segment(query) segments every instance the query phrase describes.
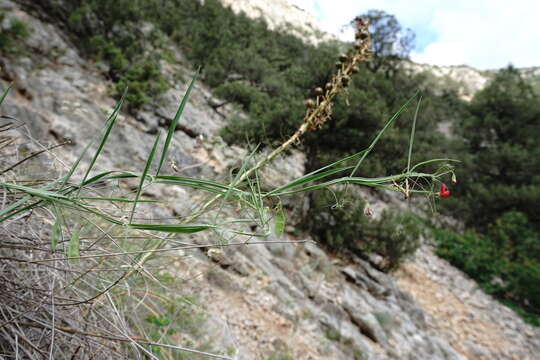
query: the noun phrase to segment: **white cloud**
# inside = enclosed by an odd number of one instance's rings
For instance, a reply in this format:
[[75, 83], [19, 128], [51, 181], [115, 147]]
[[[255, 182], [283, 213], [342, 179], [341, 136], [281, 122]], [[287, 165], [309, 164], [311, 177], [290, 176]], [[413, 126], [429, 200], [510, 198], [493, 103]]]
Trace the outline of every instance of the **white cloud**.
[[[404, 26], [418, 31], [430, 31], [435, 39], [420, 52], [411, 54], [415, 61], [441, 65], [455, 65], [466, 64], [480, 69], [501, 68], [512, 62], [517, 67], [540, 66], [540, 26], [537, 25], [540, 14], [540, 0], [515, 0], [511, 1], [501, 0], [415, 0], [362, 0], [290, 0], [315, 14], [317, 3], [323, 14], [321, 25], [325, 30], [338, 34], [341, 26], [349, 22], [353, 17], [370, 9], [381, 9], [395, 15]], [[350, 34], [340, 36], [350, 38]]]

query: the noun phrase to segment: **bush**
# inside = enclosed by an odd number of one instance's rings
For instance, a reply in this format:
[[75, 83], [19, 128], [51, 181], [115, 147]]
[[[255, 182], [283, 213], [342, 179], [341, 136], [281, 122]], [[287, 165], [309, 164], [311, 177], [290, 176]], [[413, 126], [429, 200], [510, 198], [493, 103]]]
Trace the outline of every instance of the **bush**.
[[341, 200], [345, 194], [343, 191], [325, 191], [311, 194], [311, 205], [306, 225], [314, 237], [332, 251], [341, 254], [355, 254], [363, 257], [368, 253], [377, 253], [383, 257], [382, 270], [391, 271], [397, 269], [403, 260], [414, 253], [420, 245], [421, 229], [415, 216], [409, 213], [400, 214], [390, 211], [384, 211], [379, 220], [372, 220], [364, 214], [366, 202], [356, 196], [345, 201]]
[[481, 287], [491, 294], [502, 300], [521, 307], [532, 314], [540, 315], [540, 233], [533, 227], [524, 213], [513, 211], [505, 213], [489, 226], [486, 235], [482, 236], [470, 231], [462, 235], [443, 230], [435, 230], [435, 237], [438, 244], [437, 254], [448, 260], [454, 265], [460, 268], [477, 281]]
[[157, 59], [146, 59], [141, 62], [133, 65], [121, 76], [119, 81], [115, 85], [116, 93], [121, 94], [128, 87], [128, 92], [126, 97], [130, 110], [135, 110], [139, 109], [146, 103], [150, 101], [152, 97], [165, 91], [170, 87], [161, 73], [159, 63]]
[[20, 55], [23, 51], [22, 42], [30, 35], [30, 31], [27, 25], [23, 22], [15, 18], [10, 18], [6, 24], [6, 14], [0, 10], [0, 52], [6, 55]]
[[463, 204], [456, 204], [458, 198], [446, 202], [445, 211], [482, 232], [506, 212], [513, 211], [523, 212], [535, 228], [540, 230], [540, 214], [537, 210], [537, 205], [540, 200], [540, 177], [534, 175], [540, 172], [540, 129], [537, 125], [540, 119], [540, 97], [522, 77], [516, 69], [510, 67], [499, 72], [488, 86], [476, 94], [461, 122], [462, 148], [464, 163], [458, 171], [458, 179], [464, 179], [455, 186], [455, 193], [459, 195], [459, 201]]

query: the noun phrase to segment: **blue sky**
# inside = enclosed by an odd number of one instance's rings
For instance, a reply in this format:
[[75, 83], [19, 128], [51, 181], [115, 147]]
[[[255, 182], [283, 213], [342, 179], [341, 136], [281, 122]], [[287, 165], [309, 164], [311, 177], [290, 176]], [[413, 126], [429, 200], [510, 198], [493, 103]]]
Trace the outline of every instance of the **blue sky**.
[[345, 40], [352, 40], [352, 34], [340, 32], [341, 27], [357, 15], [364, 13], [370, 9], [380, 9], [395, 15], [402, 25], [413, 30], [416, 34], [416, 47], [410, 58], [417, 62], [439, 65], [468, 65], [480, 69], [494, 69], [503, 67], [511, 63], [518, 67], [540, 66], [540, 0], [363, 0], [288, 0], [292, 3], [312, 13], [319, 21], [324, 30], [334, 33]]

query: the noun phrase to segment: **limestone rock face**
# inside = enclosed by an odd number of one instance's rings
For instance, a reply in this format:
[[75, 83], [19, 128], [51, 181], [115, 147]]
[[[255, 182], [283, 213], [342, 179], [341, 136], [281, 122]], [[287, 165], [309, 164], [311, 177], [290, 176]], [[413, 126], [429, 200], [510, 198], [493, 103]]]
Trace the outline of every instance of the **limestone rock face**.
[[[183, 282], [186, 291], [197, 295], [208, 316], [208, 334], [220, 330], [219, 335], [212, 336], [215, 347], [233, 350], [236, 359], [269, 358], [270, 354], [288, 354], [291, 359], [406, 359], [453, 360], [476, 359], [537, 359], [540, 352], [540, 333], [480, 290], [463, 274], [424, 249], [395, 276], [380, 272], [371, 264], [360, 259], [345, 261], [329, 255], [313, 241], [302, 244], [280, 243], [276, 240], [299, 240], [298, 235], [291, 231], [281, 239], [271, 237], [255, 244], [224, 248], [222, 252], [209, 254], [198, 250], [183, 253], [171, 264], [166, 264], [168, 272]], [[101, 127], [116, 102], [107, 94], [109, 84], [91, 62], [85, 61], [65, 40], [65, 35], [55, 26], [35, 19], [11, 1], [3, 0], [0, 6], [11, 15], [19, 17], [34, 29], [28, 41], [31, 52], [17, 59], [0, 56], [0, 89], [13, 82], [12, 91], [0, 109], [1, 113], [23, 121], [32, 137], [45, 145], [70, 138], [74, 144], [55, 152], [49, 168], [64, 172]], [[250, 152], [245, 149], [227, 146], [218, 135], [231, 110], [224, 109], [220, 115], [208, 104], [214, 99], [210, 90], [199, 81], [195, 86], [183, 119], [172, 140], [169, 161], [175, 164], [164, 172], [211, 179], [227, 177], [230, 169], [238, 165]], [[156, 102], [147, 106], [136, 116], [122, 114], [98, 165], [104, 170], [118, 168], [141, 172], [157, 132], [167, 127], [187, 86], [187, 81], [175, 85]], [[165, 218], [187, 215], [198, 202], [197, 195], [188, 189], [149, 188], [142, 195], [148, 198], [165, 200], [162, 204], [151, 209], [154, 216]], [[271, 26], [280, 27], [287, 23], [309, 24], [303, 12], [288, 5], [285, 0], [264, 1], [222, 0], [239, 10], [250, 12], [250, 17], [273, 11], [276, 19]], [[294, 150], [265, 171], [270, 186], [278, 186], [303, 173], [305, 156]], [[185, 243], [205, 244], [219, 241], [207, 235], [197, 235], [180, 239]], [[381, 205], [369, 198], [376, 212], [394, 204], [389, 196]], [[164, 68], [169, 76], [181, 68]], [[190, 76], [190, 70], [182, 68], [182, 72]]]
[[232, 10], [238, 13], [242, 12], [251, 18], [262, 19], [267, 23], [269, 28], [273, 30], [283, 30], [292, 34], [306, 41], [315, 45], [323, 41], [335, 40], [336, 37], [321, 30], [315, 18], [308, 12], [296, 6], [291, 4], [286, 0], [221, 0], [223, 4], [230, 6]]

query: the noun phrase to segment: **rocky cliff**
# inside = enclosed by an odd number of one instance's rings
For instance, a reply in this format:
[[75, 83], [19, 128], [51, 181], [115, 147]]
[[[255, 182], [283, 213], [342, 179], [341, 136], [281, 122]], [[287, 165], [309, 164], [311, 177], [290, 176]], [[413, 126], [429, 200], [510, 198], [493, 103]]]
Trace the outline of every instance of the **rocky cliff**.
[[[463, 274], [435, 256], [428, 244], [394, 276], [377, 270], [376, 259], [371, 263], [356, 258], [346, 261], [327, 254], [316, 243], [293, 244], [272, 242], [272, 237], [261, 244], [248, 244], [215, 252], [192, 250], [157, 259], [153, 264], [167, 265], [159, 271], [182, 283], [182, 293], [196, 296], [207, 319], [202, 329], [212, 340], [213, 348], [224, 349], [235, 359], [503, 359], [537, 359], [540, 352], [540, 332], [486, 295]], [[30, 25], [33, 30], [26, 44], [29, 51], [17, 58], [0, 56], [0, 89], [13, 83], [12, 91], [0, 109], [1, 114], [10, 116], [26, 124], [18, 134], [26, 142], [33, 138], [43, 145], [71, 138], [73, 144], [50, 153], [50, 170], [64, 171], [98, 129], [115, 102], [108, 94], [108, 83], [92, 63], [81, 58], [62, 31], [53, 24], [44, 23], [22, 9], [14, 2], [3, 0], [0, 5], [2, 10]], [[226, 177], [231, 166], [238, 164], [247, 153], [245, 149], [226, 146], [217, 134], [233, 109], [224, 109], [219, 115], [208, 103], [216, 100], [203, 83], [198, 82], [174, 137], [169, 160], [173, 165], [167, 171], [208, 178]], [[136, 116], [123, 113], [103, 154], [100, 168], [143, 169], [155, 133], [163, 130], [170, 122], [192, 74], [190, 70], [177, 64], [163, 64], [165, 74], [174, 86]], [[154, 216], [162, 218], [185, 215], [197, 204], [196, 194], [182, 188], [173, 189], [149, 188], [142, 194], [147, 198], [164, 200], [152, 210]], [[266, 172], [273, 182], [282, 183], [303, 172], [303, 154], [294, 151], [289, 157], [280, 159]], [[202, 234], [181, 240], [191, 244], [205, 244], [215, 240]], [[383, 194], [385, 206], [394, 206], [399, 200]], [[285, 239], [294, 240], [300, 236], [289, 227]], [[173, 74], [183, 73], [183, 81], [177, 81]], [[270, 2], [260, 2], [270, 10]], [[175, 56], [181, 59], [182, 55], [177, 49]], [[21, 144], [14, 151], [22, 151]]]

